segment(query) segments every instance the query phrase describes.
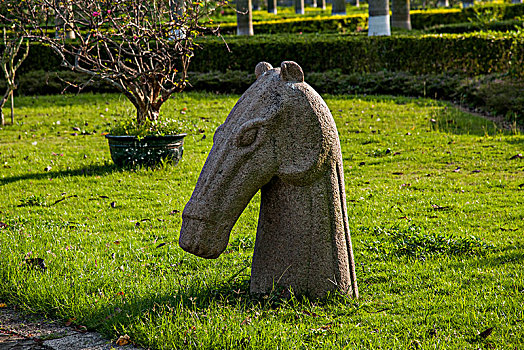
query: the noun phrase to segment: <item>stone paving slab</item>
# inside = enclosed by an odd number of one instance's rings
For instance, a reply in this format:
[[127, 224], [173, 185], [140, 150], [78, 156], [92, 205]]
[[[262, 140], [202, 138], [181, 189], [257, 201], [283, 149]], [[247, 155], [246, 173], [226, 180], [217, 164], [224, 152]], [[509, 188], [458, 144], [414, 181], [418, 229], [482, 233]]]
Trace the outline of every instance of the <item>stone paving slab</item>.
[[58, 323], [30, 316], [23, 316], [12, 308], [6, 307], [0, 307], [0, 350], [108, 350], [112, 349], [121, 350], [144, 350], [130, 344], [125, 346], [118, 346], [114, 343], [93, 332], [84, 332], [86, 333], [75, 332], [72, 328], [64, 326]]

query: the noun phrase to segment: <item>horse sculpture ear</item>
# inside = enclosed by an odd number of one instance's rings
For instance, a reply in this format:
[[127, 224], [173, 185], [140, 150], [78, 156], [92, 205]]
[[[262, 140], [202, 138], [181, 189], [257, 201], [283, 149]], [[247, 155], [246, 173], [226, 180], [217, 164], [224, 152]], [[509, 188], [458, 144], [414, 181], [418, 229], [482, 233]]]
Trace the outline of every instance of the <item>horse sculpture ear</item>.
[[290, 82], [296, 82], [300, 83], [304, 82], [304, 74], [302, 69], [296, 62], [292, 61], [285, 61], [281, 63], [281, 69], [280, 73], [282, 80]]
[[257, 79], [266, 72], [272, 69], [273, 69], [272, 65], [266, 62], [261, 62], [257, 64], [255, 68], [255, 74]]

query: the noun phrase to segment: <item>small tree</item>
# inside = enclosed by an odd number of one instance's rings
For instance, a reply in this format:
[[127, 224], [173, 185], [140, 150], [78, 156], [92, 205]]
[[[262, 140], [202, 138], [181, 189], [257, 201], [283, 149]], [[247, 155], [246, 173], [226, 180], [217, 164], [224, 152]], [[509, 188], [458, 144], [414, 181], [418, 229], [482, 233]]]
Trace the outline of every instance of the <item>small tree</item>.
[[[84, 73], [94, 79], [105, 81], [123, 93], [136, 108], [138, 126], [149, 120], [157, 120], [161, 106], [174, 93], [182, 91], [186, 85], [188, 68], [196, 47], [195, 38], [206, 33], [215, 32], [206, 27], [208, 14], [219, 4], [195, 0], [79, 0], [75, 1], [39, 0], [26, 0], [22, 2], [11, 0], [7, 0], [8, 12], [24, 25], [26, 36], [52, 48], [61, 59], [63, 66], [77, 72]], [[63, 23], [64, 29], [73, 33], [76, 40], [69, 39], [70, 35], [55, 35], [46, 23]]]
[[0, 61], [1, 68], [6, 79], [6, 84], [7, 86], [6, 91], [0, 101], [0, 125], [5, 125], [5, 120], [3, 112], [3, 108], [8, 99], [10, 99], [11, 105], [11, 124], [14, 124], [14, 91], [17, 87], [15, 79], [16, 72], [22, 63], [27, 57], [29, 52], [29, 44], [26, 40], [25, 50], [19, 55], [20, 49], [24, 40], [24, 36], [18, 31], [16, 25], [11, 28], [12, 32], [8, 32], [4, 26], [3, 31], [3, 40], [4, 50], [1, 56]]

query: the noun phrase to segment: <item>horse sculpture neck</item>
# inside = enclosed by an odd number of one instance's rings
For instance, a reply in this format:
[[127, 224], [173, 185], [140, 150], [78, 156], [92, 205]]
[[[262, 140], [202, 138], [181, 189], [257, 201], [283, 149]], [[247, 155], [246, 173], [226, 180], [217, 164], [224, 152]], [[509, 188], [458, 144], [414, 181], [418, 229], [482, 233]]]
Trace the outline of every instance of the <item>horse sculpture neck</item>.
[[252, 266], [251, 293], [261, 294], [280, 286], [300, 294], [308, 294], [314, 297], [322, 297], [328, 290], [350, 291], [357, 298], [356, 282], [349, 231], [347, 222], [344, 183], [340, 156], [332, 155], [333, 161], [329, 163], [321, 176], [309, 185], [303, 186], [295, 186], [284, 182], [276, 177], [261, 189], [261, 206]]

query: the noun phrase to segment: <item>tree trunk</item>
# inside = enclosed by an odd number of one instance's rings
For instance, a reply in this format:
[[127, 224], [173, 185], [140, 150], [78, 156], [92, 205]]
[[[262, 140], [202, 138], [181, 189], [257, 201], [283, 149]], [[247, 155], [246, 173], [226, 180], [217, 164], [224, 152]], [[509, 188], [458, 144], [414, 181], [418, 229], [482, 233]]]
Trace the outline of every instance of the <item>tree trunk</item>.
[[315, 8], [318, 7], [317, 0], [311, 0], [311, 7]]
[[346, 5], [345, 0], [333, 0], [332, 7], [332, 15], [346, 15]]
[[137, 121], [138, 125], [141, 125], [148, 120], [153, 121], [158, 120], [159, 114], [159, 109], [155, 109], [153, 106], [149, 106], [141, 104], [137, 109]]
[[321, 6], [320, 6], [322, 10], [326, 10], [326, 0], [320, 0]]
[[350, 4], [353, 6], [358, 7], [360, 6], [359, 1], [360, 0], [350, 0]]
[[170, 4], [172, 15], [172, 19], [173, 21], [176, 16], [181, 16], [184, 14], [185, 10], [185, 1], [183, 0], [170, 0]]
[[512, 0], [512, 4], [519, 4], [523, 2], [522, 0]]
[[253, 11], [257, 11], [261, 9], [260, 8], [259, 0], [252, 0], [252, 7]]
[[391, 27], [400, 28], [404, 29], [411, 30], [412, 28], [410, 20], [410, 0], [392, 0], [392, 10], [391, 23]]
[[390, 24], [389, 5], [388, 0], [369, 0], [369, 23], [368, 36], [379, 36], [384, 35], [389, 36], [391, 35]]
[[3, 112], [3, 109], [11, 91], [9, 86], [8, 85], [8, 89], [4, 96], [0, 99], [0, 126], [4, 126], [5, 124], [5, 120]]
[[[170, 0], [169, 4], [170, 8], [170, 19], [172, 22], [179, 18], [183, 16], [185, 11], [186, 11], [185, 5], [185, 1], [183, 0]], [[185, 39], [186, 37], [186, 32], [185, 28], [181, 28], [179, 29], [175, 29], [172, 33], [175, 39]]]
[[237, 16], [237, 35], [245, 35], [249, 36], [254, 35], [252, 20], [252, 4], [251, 0], [237, 0], [236, 4]]
[[11, 110], [11, 125], [14, 125], [14, 92], [12, 89], [10, 94]]
[[268, 0], [267, 5], [267, 9], [268, 13], [277, 14], [277, 0]]
[[437, 3], [437, 7], [447, 7], [451, 6], [449, 4], [449, 0], [438, 0]]
[[73, 19], [73, 5], [71, 1], [68, 1], [67, 4], [59, 5], [58, 10], [59, 8], [60, 14], [55, 15], [55, 35], [58, 39], [62, 34], [64, 38], [72, 40], [77, 38], [70, 24]]
[[304, 8], [304, 0], [294, 0], [295, 4], [295, 13], [303, 15], [305, 13]]

